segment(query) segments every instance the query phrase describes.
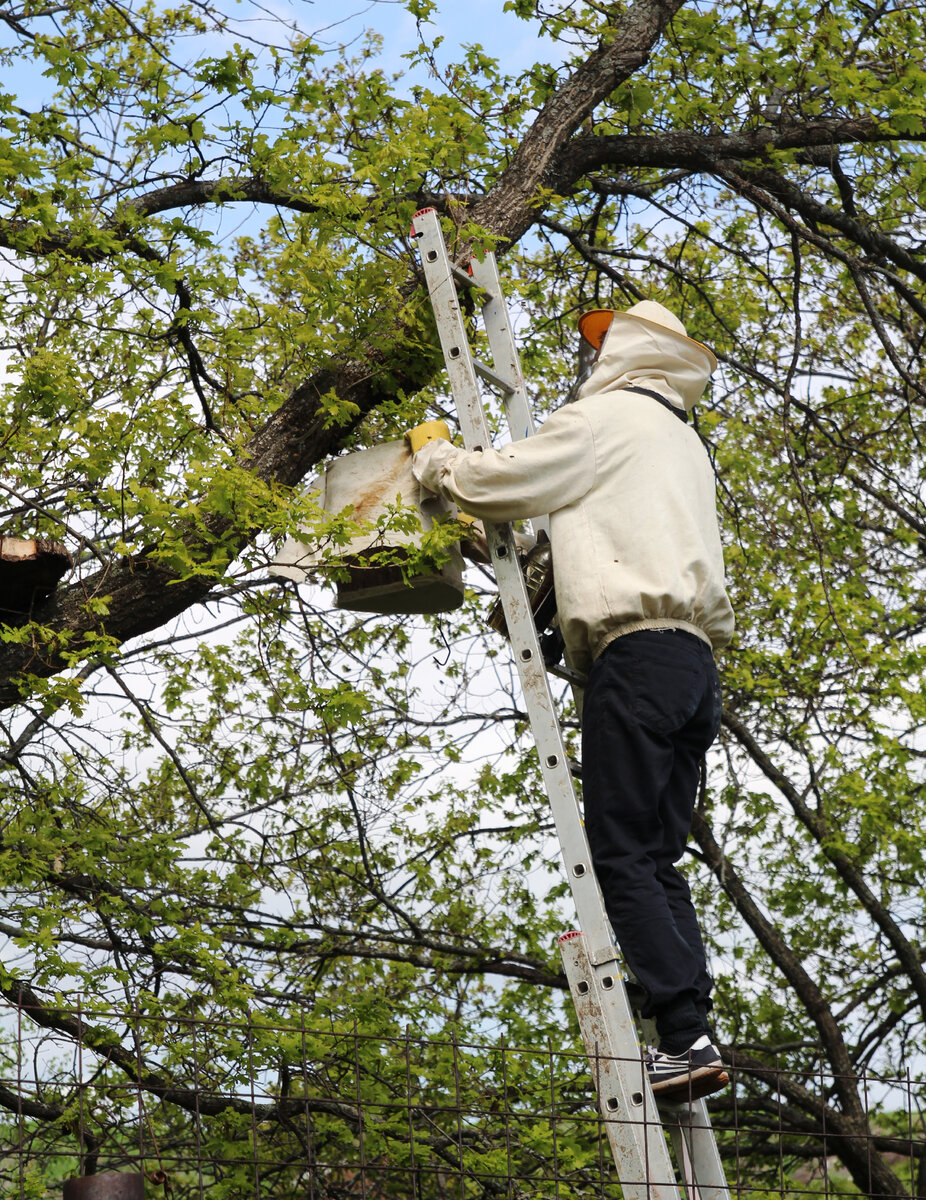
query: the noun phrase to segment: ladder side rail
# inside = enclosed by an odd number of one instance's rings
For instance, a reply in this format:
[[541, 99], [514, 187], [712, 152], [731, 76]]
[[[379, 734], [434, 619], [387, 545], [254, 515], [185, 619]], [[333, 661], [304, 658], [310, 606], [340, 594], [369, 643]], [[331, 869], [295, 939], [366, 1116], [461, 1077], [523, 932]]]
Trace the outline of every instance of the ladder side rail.
[[[485, 291], [487, 298], [482, 309], [483, 320], [495, 368], [499, 375], [504, 374], [508, 387], [503, 399], [510, 433], [513, 441], [532, 435], [536, 428], [525, 384], [513, 328], [498, 272], [496, 259], [493, 252], [487, 252], [481, 262], [474, 258], [470, 263], [471, 276], [475, 283]], [[548, 668], [548, 672], [566, 680], [571, 686], [577, 712], [581, 713], [585, 676], [574, 669], [567, 649], [563, 668], [557, 667]], [[543, 530], [550, 537], [550, 517], [545, 516], [532, 522], [536, 532]]]
[[663, 1122], [668, 1131], [676, 1162], [678, 1163], [682, 1182], [687, 1200], [702, 1200], [695, 1177], [688, 1144], [679, 1126], [671, 1121], [667, 1122], [663, 1113]]
[[[511, 438], [515, 442], [531, 435], [537, 431], [524, 380], [509, 312], [504, 298], [494, 253], [490, 251], [486, 253], [482, 261], [472, 258], [470, 268], [474, 282], [486, 292], [487, 298], [482, 307], [482, 316], [496, 373], [507, 385], [501, 397]], [[543, 531], [549, 536], [549, 517], [545, 515], [531, 521], [535, 532]]]
[[677, 1160], [681, 1167], [689, 1200], [730, 1200], [731, 1190], [728, 1183], [705, 1100], [700, 1099], [688, 1105], [679, 1105], [677, 1111], [662, 1109], [663, 1123], [670, 1135]]
[[[494, 254], [488, 251], [482, 260], [473, 259], [470, 266], [473, 281], [486, 292], [487, 299], [481, 310], [496, 372], [502, 376], [511, 389], [503, 396], [512, 440], [532, 435], [535, 428], [508, 309], [506, 304]], [[689, 1105], [671, 1107], [665, 1124], [673, 1141], [677, 1161], [680, 1165], [689, 1200], [728, 1200], [729, 1192], [724, 1171], [705, 1102], [702, 1098]], [[618, 1032], [611, 1048], [618, 1061], [637, 1058], [636, 1033], [632, 1027], [628, 1035], [623, 1025], [624, 1013], [618, 1009], [614, 1015]], [[598, 971], [596, 982], [608, 991], [613, 987], [611, 977]], [[654, 1042], [658, 1040], [654, 1026], [649, 1032]], [[561, 944], [565, 956], [567, 937]], [[613, 991], [608, 998], [614, 1009]], [[625, 1007], [629, 1016], [629, 1002]]]
[[[688, 1200], [730, 1200], [731, 1194], [704, 1097], [691, 1102], [662, 1102], [658, 1104], [664, 1127], [670, 1136], [676, 1161], [679, 1165]], [[659, 1039], [655, 1022], [652, 1018], [640, 1018], [644, 1038], [655, 1044]]]
[[[486, 533], [528, 714], [537, 745], [543, 775], [580, 924], [588, 939], [593, 962], [615, 962], [616, 953], [589, 851], [560, 726], [510, 525], [486, 522]], [[466, 449], [475, 450], [492, 444], [449, 258], [436, 213], [424, 211], [432, 220], [414, 222], [441, 343]]]
[[[576, 931], [560, 937], [559, 945], [593, 1075], [603, 1121], [618, 1171], [625, 1200], [679, 1200], [679, 1193], [659, 1111], [655, 1103], [641, 1055], [634, 1020], [619, 970], [596, 967], [590, 961], [584, 934]], [[634, 1174], [628, 1178], [628, 1165]]]
[[487, 298], [482, 307], [482, 317], [496, 372], [506, 381], [510, 390], [502, 397], [513, 441], [533, 435], [536, 427], [526, 390], [509, 313], [503, 295], [494, 252], [487, 252], [482, 260], [472, 259], [470, 266], [474, 282], [486, 292]]
[[[493, 372], [488, 372], [477, 362], [476, 371], [492, 386], [498, 389], [512, 441], [520, 440], [535, 433], [536, 427], [527, 393], [507, 306], [505, 302], [494, 252], [488, 251], [481, 260], [474, 257], [470, 260], [468, 274], [451, 266], [453, 278], [483, 290], [486, 297], [480, 309], [492, 359]], [[444, 245], [438, 214], [435, 209], [426, 209], [415, 216], [415, 228], [421, 230], [428, 239], [438, 239]], [[542, 530], [549, 535], [549, 517], [544, 515], [533, 519], [531, 524], [535, 534]]]
[[[605, 1018], [600, 1007], [583, 1006], [579, 1016], [588, 1055], [598, 1069], [597, 1085], [606, 1089], [600, 1101], [615, 1162], [630, 1200], [679, 1200], [667, 1144], [643, 1069], [632, 1016], [583, 827], [563, 741], [510, 525], [486, 522], [486, 534], [529, 717], [567, 873], [583, 935], [573, 941], [583, 949], [585, 978], [590, 971], [597, 981], [586, 988], [596, 998], [609, 979], [617, 1011]], [[467, 450], [475, 450], [492, 444], [451, 265], [436, 214], [423, 214], [434, 219], [414, 223], [454, 401]], [[635, 1074], [641, 1081], [634, 1104], [646, 1121], [633, 1120], [630, 1096], [631, 1084], [623, 1080], [623, 1060], [635, 1062]], [[593, 1020], [583, 1019], [585, 1008], [596, 1015]], [[650, 1181], [654, 1176], [661, 1182], [658, 1190]], [[616, 1119], [615, 1100], [622, 1119]]]

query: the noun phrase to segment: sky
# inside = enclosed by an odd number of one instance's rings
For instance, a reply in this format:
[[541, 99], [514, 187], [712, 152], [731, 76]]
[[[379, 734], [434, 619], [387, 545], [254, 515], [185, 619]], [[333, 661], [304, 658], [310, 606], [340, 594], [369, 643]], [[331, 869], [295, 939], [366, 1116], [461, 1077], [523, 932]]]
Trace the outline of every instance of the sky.
[[[537, 58], [553, 56], [553, 43], [541, 36], [539, 21], [526, 22], [505, 11], [503, 0], [441, 0], [431, 20], [422, 26], [426, 37], [443, 36], [448, 52], [463, 44], [480, 43], [488, 53], [499, 58], [504, 70], [514, 72], [523, 69]], [[402, 55], [413, 50], [420, 39], [415, 19], [407, 11], [405, 0], [353, 0], [345, 5], [344, 0], [310, 0], [301, 19], [307, 32], [316, 32], [319, 41], [336, 46], [351, 43], [366, 28], [373, 28], [383, 36], [383, 67], [388, 71], [405, 69]]]
[[[416, 20], [408, 11], [409, 0], [213, 0], [214, 8], [231, 19], [231, 30], [225, 35], [229, 43], [253, 38], [256, 43], [268, 41], [278, 45], [283, 40], [280, 21], [288, 23], [294, 32], [310, 38], [333, 55], [343, 47], [361, 49], [366, 31], [371, 29], [382, 37], [382, 48], [376, 62], [388, 75], [407, 72], [410, 66], [404, 56], [416, 50], [421, 38]], [[523, 20], [504, 10], [506, 0], [438, 0], [430, 19], [421, 25], [421, 33], [430, 43], [439, 36], [445, 40], [435, 56], [440, 66], [456, 59], [459, 45], [479, 43], [491, 56], [498, 58], [503, 71], [516, 74], [536, 61], [561, 61], [563, 48], [542, 35], [539, 20]], [[24, 58], [5, 67], [4, 88], [15, 91], [21, 103], [36, 106], [45, 100], [50, 83], [36, 72], [32, 62]], [[36, 30], [53, 34], [59, 30], [55, 16], [35, 23]], [[202, 47], [187, 45], [193, 60]], [[141, 0], [130, 0], [125, 7], [130, 10]], [[0, 44], [13, 40], [2, 36]]]

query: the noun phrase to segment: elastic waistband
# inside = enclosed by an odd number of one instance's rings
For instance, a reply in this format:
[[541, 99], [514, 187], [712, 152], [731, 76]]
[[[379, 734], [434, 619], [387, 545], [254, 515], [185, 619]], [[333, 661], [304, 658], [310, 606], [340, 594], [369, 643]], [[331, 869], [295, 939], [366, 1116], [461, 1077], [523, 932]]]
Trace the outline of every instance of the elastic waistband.
[[606, 648], [616, 640], [631, 633], [649, 631], [675, 631], [689, 634], [708, 646], [712, 651], [712, 644], [707, 634], [696, 625], [682, 620], [666, 618], [660, 619], [642, 619], [638, 621], [626, 623], [611, 630], [604, 636], [596, 648], [592, 658], [597, 659]]

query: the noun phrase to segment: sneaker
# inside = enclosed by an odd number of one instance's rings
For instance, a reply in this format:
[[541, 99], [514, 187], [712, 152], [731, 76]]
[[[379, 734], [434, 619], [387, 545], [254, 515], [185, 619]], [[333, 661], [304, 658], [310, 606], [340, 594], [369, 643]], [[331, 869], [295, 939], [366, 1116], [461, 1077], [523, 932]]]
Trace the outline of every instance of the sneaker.
[[646, 1070], [656, 1099], [681, 1101], [698, 1099], [721, 1089], [729, 1083], [729, 1076], [723, 1063], [718, 1049], [705, 1033], [686, 1051], [675, 1056], [658, 1050], [649, 1051], [645, 1059]]

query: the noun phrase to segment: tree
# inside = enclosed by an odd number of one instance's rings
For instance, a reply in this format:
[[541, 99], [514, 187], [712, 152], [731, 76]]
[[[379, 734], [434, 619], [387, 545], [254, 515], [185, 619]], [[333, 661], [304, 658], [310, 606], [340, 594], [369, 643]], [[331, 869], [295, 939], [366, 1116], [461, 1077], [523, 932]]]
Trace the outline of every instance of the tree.
[[64, 540], [80, 561], [50, 601], [0, 627], [0, 695], [6, 714], [2, 785], [5, 961], [2, 990], [9, 1003], [68, 1034], [58, 992], [77, 986], [98, 1005], [100, 1038], [118, 1036], [118, 1004], [225, 1018], [251, 1010], [388, 1029], [450, 1021], [526, 1039], [560, 1028], [563, 981], [552, 945], [565, 893], [505, 651], [482, 628], [488, 584], [478, 575], [459, 615], [416, 627], [334, 613], [327, 592], [284, 589], [265, 575], [271, 542], [299, 529], [336, 540], [345, 533], [301, 486], [331, 455], [396, 436], [430, 410], [449, 416], [428, 309], [408, 237], [409, 216], [425, 203], [444, 213], [459, 257], [494, 246], [523, 317], [525, 365], [541, 409], [559, 403], [570, 383], [574, 316], [583, 307], [661, 298], [722, 361], [698, 424], [718, 467], [739, 636], [722, 663], [726, 701], [722, 756], [711, 762], [696, 825], [692, 875], [716, 948], [719, 1025], [744, 1071], [735, 1120], [754, 1124], [750, 1163], [779, 1165], [773, 1129], [783, 1112], [797, 1158], [835, 1152], [862, 1193], [909, 1194], [887, 1155], [904, 1155], [926, 1196], [926, 1152], [867, 1111], [858, 1076], [919, 1071], [924, 1046], [922, 722], [922, 413], [924, 34], [916, 11], [901, 4], [722, 4], [703, 12], [675, 1], [506, 5], [540, 21], [556, 58], [512, 78], [478, 45], [441, 69], [429, 40], [430, 0], [408, 0], [422, 36], [406, 82], [378, 69], [375, 41], [332, 55], [295, 23], [255, 27], [218, 4], [78, 3], [3, 9], [3, 317], [6, 333], [4, 535]]

